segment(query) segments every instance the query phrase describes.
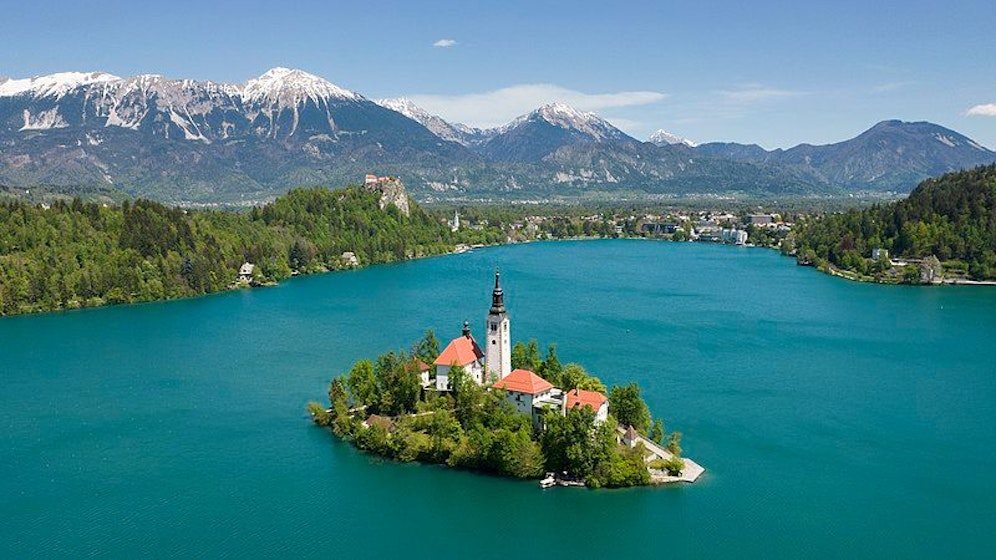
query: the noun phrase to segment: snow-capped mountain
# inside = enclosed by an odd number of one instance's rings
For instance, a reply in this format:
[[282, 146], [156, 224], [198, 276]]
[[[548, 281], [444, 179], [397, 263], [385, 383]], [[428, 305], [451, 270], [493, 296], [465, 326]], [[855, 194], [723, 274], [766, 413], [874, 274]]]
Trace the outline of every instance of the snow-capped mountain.
[[593, 141], [632, 140], [630, 137], [603, 119], [590, 112], [583, 112], [563, 103], [555, 102], [541, 107], [532, 112], [517, 118], [510, 123], [499, 128], [500, 132], [504, 133], [528, 124], [542, 121], [549, 125], [569, 131]]
[[635, 142], [635, 140], [603, 119], [592, 113], [583, 112], [563, 103], [551, 103], [518, 118], [497, 129], [497, 134], [482, 146], [485, 155], [498, 161], [533, 161], [540, 160], [564, 146], [585, 143], [596, 143]]
[[[406, 100], [384, 100], [379, 103], [301, 70], [275, 68], [242, 84], [176, 79], [155, 74], [121, 77], [102, 72], [68, 72], [23, 79], [0, 79], [0, 190], [22, 190], [42, 186], [51, 192], [149, 197], [165, 201], [242, 201], [268, 198], [300, 185], [349, 183], [369, 172], [403, 175], [414, 194], [432, 198], [501, 197], [524, 189], [545, 195], [571, 189], [624, 189], [660, 193], [738, 192], [771, 194], [825, 192], [835, 189], [877, 189], [908, 190], [927, 175], [996, 161], [996, 153], [951, 130], [928, 123], [883, 122], [854, 139], [827, 146], [803, 146], [770, 152], [755, 146], [714, 144], [678, 149], [639, 142], [597, 116], [559, 103], [546, 105], [496, 129], [482, 130], [449, 123]], [[656, 140], [677, 140], [661, 132]]]
[[299, 104], [307, 100], [315, 102], [330, 99], [357, 101], [364, 99], [359, 94], [340, 87], [324, 79], [301, 70], [278, 67], [269, 70], [257, 78], [248, 80], [240, 90], [244, 102], [270, 106], [277, 105], [282, 106]]
[[430, 113], [405, 97], [375, 100], [379, 105], [397, 112], [421, 124], [434, 134], [445, 140], [459, 143], [465, 146], [475, 146], [481, 144], [497, 133], [496, 129], [483, 129], [472, 127], [459, 123], [451, 123], [436, 115]]
[[116, 76], [102, 72], [64, 72], [54, 74], [21, 79], [0, 78], [0, 96], [6, 96], [29, 95], [35, 97], [60, 97], [77, 88], [91, 84], [105, 82], [111, 82], [121, 80]]
[[380, 99], [376, 101], [379, 105], [399, 113], [421, 124], [434, 134], [443, 139], [464, 144], [463, 135], [460, 130], [440, 117], [429, 113], [415, 104], [408, 98], [400, 97], [401, 98]]
[[335, 180], [340, 183], [368, 171], [374, 162], [416, 161], [430, 168], [476, 158], [459, 144], [443, 141], [419, 124], [364, 97], [304, 71], [276, 68], [241, 85], [174, 79], [152, 74], [123, 78], [103, 73], [66, 73], [0, 82], [0, 172], [0, 184], [29, 184], [125, 186], [134, 193], [165, 184], [186, 192], [178, 196], [212, 197], [221, 189], [267, 190], [280, 183], [286, 186]]
[[290, 136], [298, 132], [334, 134], [338, 129], [334, 116], [337, 110], [350, 105], [371, 104], [361, 96], [301, 70], [275, 68], [241, 85], [170, 79], [154, 73], [124, 78], [101, 72], [85, 73], [71, 72], [0, 82], [0, 99], [11, 98], [7, 103], [24, 105], [19, 130], [39, 130], [96, 124], [106, 127], [121, 127], [170, 137], [209, 142], [251, 132], [259, 136], [277, 137]]
[[697, 147], [696, 143], [685, 138], [675, 135], [664, 129], [660, 129], [651, 134], [648, 141], [658, 146], [677, 145], [684, 145], [690, 147]]

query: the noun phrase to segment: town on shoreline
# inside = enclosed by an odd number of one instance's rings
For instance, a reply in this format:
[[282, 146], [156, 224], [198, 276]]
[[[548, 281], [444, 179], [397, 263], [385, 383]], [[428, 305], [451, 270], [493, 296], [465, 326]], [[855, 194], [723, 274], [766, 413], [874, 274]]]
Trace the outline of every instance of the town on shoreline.
[[387, 353], [372, 361], [360, 360], [347, 375], [333, 379], [329, 388], [329, 408], [314, 402], [308, 408], [314, 421], [366, 451], [404, 461], [418, 461], [491, 472], [517, 478], [542, 478], [541, 485], [614, 487], [696, 481], [705, 469], [681, 455], [680, 432], [665, 433], [661, 418], [653, 419], [636, 383], [607, 390], [604, 384], [578, 364], [561, 365], [553, 344], [541, 361], [537, 342], [511, 344], [511, 323], [497, 271], [491, 305], [485, 320], [483, 348], [472, 334], [469, 323], [441, 350], [431, 329], [409, 352]]

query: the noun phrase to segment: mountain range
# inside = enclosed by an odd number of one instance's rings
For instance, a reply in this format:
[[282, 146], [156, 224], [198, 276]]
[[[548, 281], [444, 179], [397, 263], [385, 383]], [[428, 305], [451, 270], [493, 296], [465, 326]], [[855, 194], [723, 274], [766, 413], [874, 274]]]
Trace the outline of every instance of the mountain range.
[[996, 153], [960, 134], [935, 124], [883, 121], [851, 140], [823, 146], [807, 145], [769, 151], [755, 145], [708, 143], [699, 145], [662, 130], [645, 142], [633, 138], [600, 117], [560, 103], [548, 104], [495, 129], [480, 129], [446, 121], [403, 99], [374, 101], [301, 70], [275, 68], [240, 85], [142, 75], [123, 78], [100, 72], [68, 72], [27, 79], [0, 79], [0, 188], [13, 192], [38, 187], [60, 194], [139, 196], [170, 202], [258, 203], [299, 185], [356, 183], [367, 173], [400, 175], [416, 197], [423, 200], [498, 199], [645, 193], [657, 195], [734, 194], [759, 196], [867, 191], [907, 192], [927, 176], [996, 161]]

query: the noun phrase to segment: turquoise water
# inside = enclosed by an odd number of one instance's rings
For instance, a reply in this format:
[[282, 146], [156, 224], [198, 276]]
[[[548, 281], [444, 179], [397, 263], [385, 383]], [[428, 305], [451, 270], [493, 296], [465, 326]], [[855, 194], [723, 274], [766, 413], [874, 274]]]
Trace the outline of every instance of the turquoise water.
[[[996, 290], [981, 288], [915, 288], [856, 284], [828, 277], [765, 250], [635, 241], [597, 241], [511, 246], [364, 270], [296, 279], [281, 286], [190, 300], [0, 320], [0, 557], [367, 557], [621, 557], [892, 558], [988, 556], [996, 520], [996, 363]], [[364, 455], [308, 423], [304, 403], [324, 397], [328, 381], [358, 359], [406, 345], [431, 326], [443, 340], [457, 335], [465, 318], [481, 334], [495, 265], [501, 267], [514, 338], [557, 342], [560, 359], [580, 362], [609, 384], [638, 380], [653, 411], [685, 434], [684, 452], [708, 469], [696, 485], [615, 491], [539, 490], [534, 482], [512, 481], [430, 466], [395, 464]]]

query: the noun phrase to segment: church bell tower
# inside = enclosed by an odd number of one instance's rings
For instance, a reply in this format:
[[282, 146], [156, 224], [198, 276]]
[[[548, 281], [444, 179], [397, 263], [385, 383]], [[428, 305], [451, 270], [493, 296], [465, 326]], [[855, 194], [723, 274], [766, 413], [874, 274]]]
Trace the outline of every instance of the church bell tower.
[[486, 366], [489, 383], [497, 381], [509, 375], [511, 371], [510, 323], [503, 299], [503, 291], [500, 285], [500, 275], [496, 270], [492, 304], [486, 322]]

